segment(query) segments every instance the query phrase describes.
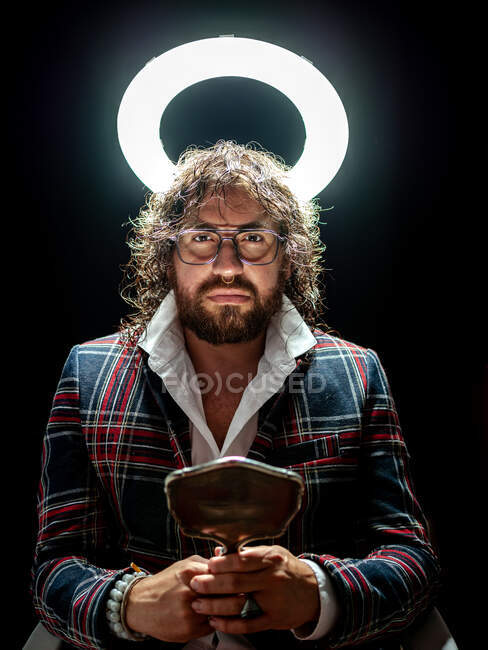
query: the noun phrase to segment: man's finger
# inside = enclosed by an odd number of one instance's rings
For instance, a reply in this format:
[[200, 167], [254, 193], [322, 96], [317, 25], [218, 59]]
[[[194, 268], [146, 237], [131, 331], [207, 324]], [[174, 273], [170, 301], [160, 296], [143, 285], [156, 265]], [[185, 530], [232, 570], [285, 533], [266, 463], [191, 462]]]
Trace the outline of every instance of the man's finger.
[[246, 600], [246, 596], [232, 596], [215, 598], [209, 597], [199, 598], [194, 600], [191, 605], [195, 612], [208, 616], [212, 615], [221, 616], [238, 616], [243, 608]]
[[208, 567], [209, 572], [215, 574], [233, 572], [244, 572], [261, 571], [267, 569], [277, 560], [269, 551], [269, 547], [259, 547], [259, 549], [246, 550], [242, 552], [226, 555], [214, 557], [209, 560]]
[[232, 594], [245, 593], [262, 590], [266, 583], [264, 572], [242, 572], [238, 573], [227, 573], [215, 575], [210, 574], [197, 576], [192, 579], [189, 585], [191, 589], [200, 594]]

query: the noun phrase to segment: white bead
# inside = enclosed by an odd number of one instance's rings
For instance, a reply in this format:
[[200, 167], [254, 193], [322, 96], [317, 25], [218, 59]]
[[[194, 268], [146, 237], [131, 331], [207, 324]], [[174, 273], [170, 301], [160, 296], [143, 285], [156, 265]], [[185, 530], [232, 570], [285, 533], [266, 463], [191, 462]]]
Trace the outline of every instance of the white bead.
[[116, 589], [112, 589], [110, 592], [110, 595], [112, 599], [118, 601], [122, 601], [123, 597], [123, 593]]
[[127, 586], [127, 583], [121, 580], [117, 580], [115, 584], [115, 588], [119, 590], [123, 593], [125, 590]]
[[107, 603], [107, 607], [111, 610], [115, 612], [120, 611], [121, 606], [121, 602], [119, 601], [115, 601], [111, 599], [109, 599]]
[[123, 581], [128, 584], [134, 580], [135, 576], [136, 575], [130, 574], [126, 574], [122, 577], [122, 581]]
[[115, 623], [120, 621], [120, 616], [118, 612], [108, 611], [107, 610], [106, 615], [107, 619]]
[[114, 623], [114, 631], [119, 635], [124, 631], [122, 625], [119, 623]]

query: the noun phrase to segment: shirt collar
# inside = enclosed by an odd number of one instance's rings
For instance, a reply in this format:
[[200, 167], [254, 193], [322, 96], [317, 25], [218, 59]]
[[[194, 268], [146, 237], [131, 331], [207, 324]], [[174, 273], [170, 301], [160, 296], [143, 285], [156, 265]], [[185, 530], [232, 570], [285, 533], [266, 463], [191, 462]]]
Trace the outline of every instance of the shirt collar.
[[[283, 367], [288, 365], [301, 355], [318, 343], [300, 314], [288, 297], [284, 295], [281, 310], [274, 314], [268, 327], [265, 346], [264, 357], [270, 365]], [[179, 320], [174, 292], [172, 289], [163, 300], [145, 329], [137, 344], [151, 356], [157, 351], [160, 366], [171, 362], [185, 346], [184, 334]]]

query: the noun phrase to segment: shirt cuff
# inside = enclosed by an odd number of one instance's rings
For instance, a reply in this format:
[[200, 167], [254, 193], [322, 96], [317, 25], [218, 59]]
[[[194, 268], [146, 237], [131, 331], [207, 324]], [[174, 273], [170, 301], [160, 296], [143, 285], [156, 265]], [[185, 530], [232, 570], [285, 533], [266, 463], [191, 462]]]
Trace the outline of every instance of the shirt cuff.
[[302, 561], [308, 564], [314, 571], [318, 585], [320, 600], [320, 613], [318, 621], [314, 628], [312, 623], [308, 623], [296, 629], [292, 630], [295, 637], [301, 640], [318, 640], [326, 635], [331, 631], [339, 616], [340, 610], [336, 594], [331, 580], [327, 572], [318, 564], [310, 560], [299, 558]]

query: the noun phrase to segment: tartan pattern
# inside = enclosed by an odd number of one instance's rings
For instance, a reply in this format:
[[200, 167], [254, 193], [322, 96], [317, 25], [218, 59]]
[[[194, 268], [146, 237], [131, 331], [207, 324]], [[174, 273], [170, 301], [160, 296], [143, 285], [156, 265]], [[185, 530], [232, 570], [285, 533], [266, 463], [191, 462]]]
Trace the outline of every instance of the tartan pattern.
[[[66, 361], [54, 400], [43, 448], [43, 466], [38, 495], [39, 530], [33, 572], [32, 590], [35, 610], [47, 629], [77, 648], [129, 647], [109, 635], [105, 619], [105, 602], [116, 579], [128, 571], [131, 560], [152, 573], [195, 553], [210, 558], [215, 544], [183, 535], [167, 510], [163, 483], [169, 472], [192, 464], [189, 420], [147, 365], [147, 354], [137, 347], [123, 346], [117, 334], [75, 346]], [[258, 543], [280, 543], [296, 555], [316, 561], [330, 573], [342, 607], [342, 617], [330, 636], [316, 644], [318, 648], [354, 646], [398, 633], [432, 602], [440, 569], [427, 537], [424, 518], [413, 491], [408, 468], [409, 460], [387, 379], [375, 352], [315, 330], [317, 345], [302, 357], [281, 388], [259, 411], [258, 432], [247, 456], [269, 464], [293, 469], [303, 477], [307, 490], [300, 510], [283, 537]], [[310, 391], [310, 372], [325, 379], [325, 391]], [[170, 648], [170, 644], [148, 641], [144, 647]]]

